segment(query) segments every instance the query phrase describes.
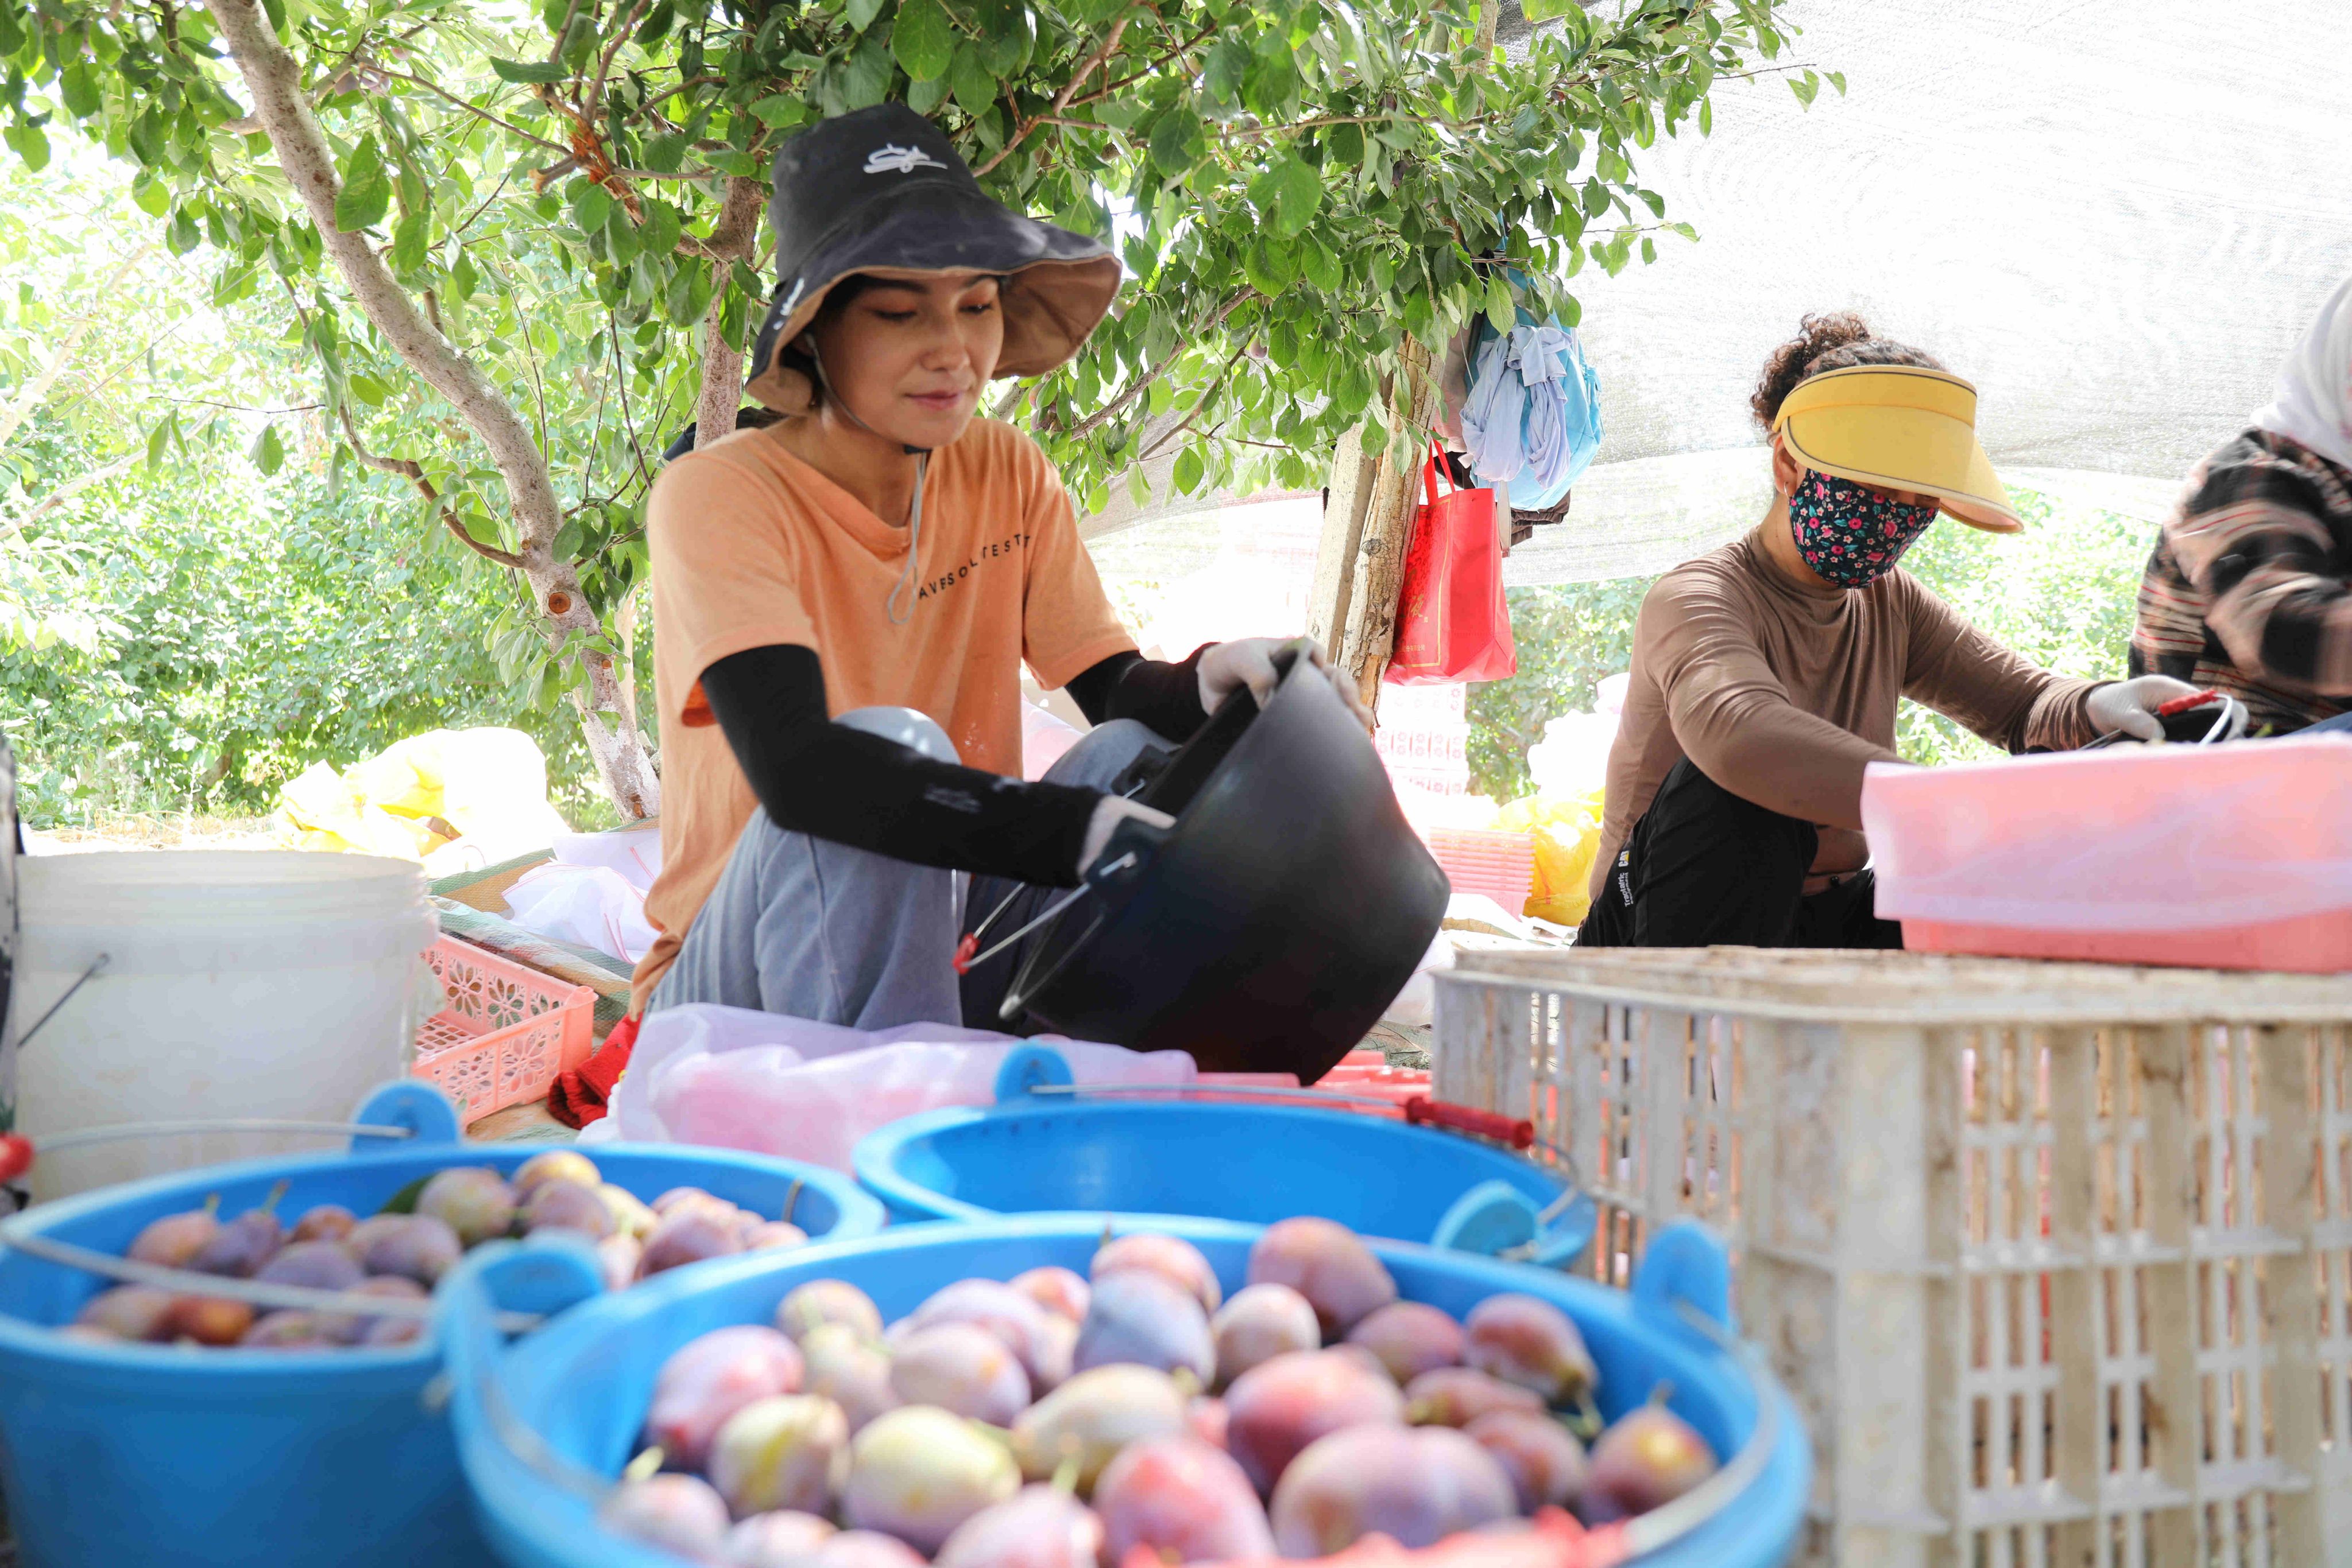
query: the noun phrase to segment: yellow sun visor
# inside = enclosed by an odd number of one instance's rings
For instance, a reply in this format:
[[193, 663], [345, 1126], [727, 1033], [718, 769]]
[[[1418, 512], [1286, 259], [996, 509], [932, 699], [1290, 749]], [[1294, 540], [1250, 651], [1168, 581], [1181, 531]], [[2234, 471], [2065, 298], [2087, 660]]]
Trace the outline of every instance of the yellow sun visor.
[[1934, 495], [1947, 513], [1971, 526], [1990, 532], [2016, 533], [2023, 525], [1974, 432], [1978, 393], [1970, 382], [1945, 372], [1918, 367], [1870, 365], [1837, 369], [1808, 379], [1786, 396], [1773, 426], [1794, 459], [1806, 468], [1881, 488]]

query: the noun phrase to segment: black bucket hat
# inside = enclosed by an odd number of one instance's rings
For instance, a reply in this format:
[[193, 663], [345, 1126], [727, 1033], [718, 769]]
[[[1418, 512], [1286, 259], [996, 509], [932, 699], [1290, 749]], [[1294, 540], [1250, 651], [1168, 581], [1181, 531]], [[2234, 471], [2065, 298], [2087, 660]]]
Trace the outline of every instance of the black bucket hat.
[[1108, 311], [1120, 280], [1120, 267], [1112, 250], [1100, 242], [1013, 212], [984, 194], [973, 174], [939, 128], [903, 104], [890, 102], [825, 120], [784, 142], [775, 156], [770, 219], [776, 245], [777, 289], [756, 343], [747, 391], [758, 402], [784, 414], [804, 413], [814, 405], [814, 390], [805, 371], [783, 360], [782, 351], [806, 329], [835, 284], [861, 272], [908, 275], [978, 272], [1003, 275], [1003, 343], [996, 377], [1041, 375], [1069, 360]]

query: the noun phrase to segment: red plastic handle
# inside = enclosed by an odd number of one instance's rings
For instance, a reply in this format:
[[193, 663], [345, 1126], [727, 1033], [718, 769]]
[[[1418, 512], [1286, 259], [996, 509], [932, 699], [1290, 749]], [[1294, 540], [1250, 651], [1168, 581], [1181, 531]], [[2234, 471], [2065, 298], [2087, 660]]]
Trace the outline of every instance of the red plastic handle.
[[2173, 699], [2160, 705], [2154, 710], [2158, 717], [2168, 717], [2223, 701], [2222, 694], [2216, 691], [2201, 691], [2191, 695]]
[[1511, 1118], [1496, 1112], [1416, 1096], [1404, 1102], [1405, 1117], [1412, 1124], [1425, 1124], [1478, 1134], [1505, 1143], [1510, 1147], [1523, 1150], [1533, 1146], [1536, 1133], [1531, 1120]]
[[34, 1146], [29, 1139], [20, 1134], [0, 1135], [0, 1183], [13, 1181], [28, 1171], [34, 1161]]

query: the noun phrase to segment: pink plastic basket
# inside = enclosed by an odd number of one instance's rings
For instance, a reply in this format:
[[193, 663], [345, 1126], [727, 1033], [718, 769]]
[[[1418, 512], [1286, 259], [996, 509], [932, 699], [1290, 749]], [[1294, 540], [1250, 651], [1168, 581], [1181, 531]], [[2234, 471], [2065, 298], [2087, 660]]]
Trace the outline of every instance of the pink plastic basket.
[[1481, 830], [1432, 828], [1424, 834], [1432, 853], [1446, 873], [1455, 893], [1489, 896], [1514, 918], [1523, 914], [1532, 888], [1536, 841], [1531, 833]]
[[418, 1030], [413, 1075], [435, 1083], [458, 1108], [461, 1119], [468, 1124], [498, 1110], [544, 1096], [561, 1072], [579, 1066], [592, 1051], [593, 993], [446, 935], [428, 951], [427, 960], [448, 997], [448, 1004]]

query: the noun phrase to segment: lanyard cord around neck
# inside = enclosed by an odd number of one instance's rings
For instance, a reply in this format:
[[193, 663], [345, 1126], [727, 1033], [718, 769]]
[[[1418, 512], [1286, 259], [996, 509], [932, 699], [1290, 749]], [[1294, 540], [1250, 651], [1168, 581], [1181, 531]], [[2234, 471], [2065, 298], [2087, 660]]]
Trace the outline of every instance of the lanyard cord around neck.
[[[903, 615], [898, 609], [899, 598], [913, 587], [919, 565], [919, 540], [926, 475], [929, 449], [902, 444], [904, 452], [915, 458], [915, 476], [908, 519], [909, 541], [904, 569], [886, 601], [886, 612], [893, 625], [905, 625], [910, 618], [915, 602], [910, 599]], [[822, 393], [853, 423], [870, 434], [879, 436], [832, 388], [812, 337], [807, 347]]]

